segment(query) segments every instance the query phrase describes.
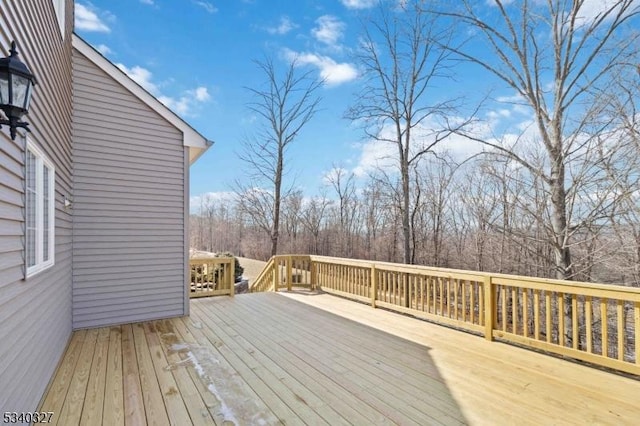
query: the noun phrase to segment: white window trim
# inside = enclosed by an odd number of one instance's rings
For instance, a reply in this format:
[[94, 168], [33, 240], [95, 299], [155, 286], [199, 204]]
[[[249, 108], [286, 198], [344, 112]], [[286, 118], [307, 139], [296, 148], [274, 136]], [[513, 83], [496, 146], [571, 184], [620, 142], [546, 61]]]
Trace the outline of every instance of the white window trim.
[[52, 0], [59, 27], [62, 38], [64, 39], [65, 35], [65, 25], [66, 9], [66, 0]]
[[[36, 259], [34, 266], [27, 266], [26, 273], [27, 278], [36, 274], [54, 265], [55, 260], [55, 168], [53, 164], [36, 145], [27, 139], [27, 151], [31, 151], [36, 157], [36, 241], [35, 253]], [[43, 175], [44, 165], [50, 170], [48, 182], [49, 190], [49, 202], [48, 211], [44, 212], [43, 201], [44, 189]], [[49, 218], [49, 235], [48, 260], [44, 262], [44, 214], [47, 214]], [[25, 237], [25, 265], [27, 262], [27, 246], [28, 242]], [[26, 161], [25, 163], [25, 177], [26, 175]]]

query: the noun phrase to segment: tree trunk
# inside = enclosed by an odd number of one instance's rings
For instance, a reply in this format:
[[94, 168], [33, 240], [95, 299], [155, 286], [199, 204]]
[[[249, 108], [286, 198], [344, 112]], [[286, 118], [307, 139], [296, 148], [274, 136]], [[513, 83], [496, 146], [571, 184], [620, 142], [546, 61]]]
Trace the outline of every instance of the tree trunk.
[[[571, 264], [571, 254], [566, 239], [568, 232], [565, 178], [565, 169], [564, 162], [559, 152], [552, 152], [553, 163], [551, 167], [550, 183], [552, 212], [551, 223], [554, 236], [553, 246], [555, 269], [555, 274], [557, 279], [566, 280], [573, 280], [573, 268]], [[558, 330], [565, 333], [565, 340], [570, 346], [572, 343], [572, 299], [570, 295], [564, 295], [564, 316], [565, 330]]]
[[[404, 152], [400, 145], [401, 157], [402, 200], [402, 218], [403, 240], [403, 262], [406, 264], [411, 264], [411, 237], [410, 214], [409, 210], [410, 204], [410, 191], [409, 170], [409, 166], [406, 158], [407, 152]], [[407, 139], [409, 136], [409, 132], [407, 132]]]
[[573, 279], [570, 251], [566, 239], [568, 232], [565, 179], [565, 169], [564, 162], [560, 154], [554, 152], [552, 158], [554, 159], [554, 163], [551, 168], [550, 183], [552, 214], [551, 223], [554, 236], [554, 244], [553, 244], [556, 275], [556, 279], [569, 280]]
[[280, 216], [282, 183], [283, 161], [283, 150], [279, 148], [276, 168], [276, 172], [274, 182], [274, 210], [273, 225], [271, 235], [271, 256], [277, 255], [279, 234]]

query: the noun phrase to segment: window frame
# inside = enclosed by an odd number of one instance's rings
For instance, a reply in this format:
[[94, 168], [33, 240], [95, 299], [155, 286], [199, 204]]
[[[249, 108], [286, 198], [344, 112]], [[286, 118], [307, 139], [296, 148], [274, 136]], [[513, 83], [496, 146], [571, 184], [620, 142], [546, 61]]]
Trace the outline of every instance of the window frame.
[[58, 24], [62, 38], [65, 39], [65, 29], [66, 7], [66, 0], [52, 0], [53, 5]]
[[[25, 155], [25, 258], [26, 279], [55, 265], [55, 167], [43, 151], [28, 139], [27, 140]], [[35, 156], [35, 207], [35, 263], [29, 266], [29, 258], [30, 242], [28, 237], [27, 228], [30, 207], [27, 194], [28, 166], [27, 156], [29, 152]], [[48, 250], [45, 254], [44, 240], [45, 234], [45, 214], [48, 220]], [[47, 210], [45, 213], [45, 200], [44, 196], [45, 185], [47, 186], [48, 202]], [[48, 177], [45, 183], [44, 175], [45, 168], [49, 170]]]

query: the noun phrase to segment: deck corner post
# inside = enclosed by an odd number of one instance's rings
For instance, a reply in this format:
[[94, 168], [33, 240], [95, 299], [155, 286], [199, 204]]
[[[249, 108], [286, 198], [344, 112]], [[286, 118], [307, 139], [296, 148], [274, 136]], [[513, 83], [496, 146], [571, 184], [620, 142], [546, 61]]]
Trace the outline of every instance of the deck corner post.
[[378, 286], [377, 279], [377, 273], [376, 269], [375, 264], [372, 264], [371, 269], [371, 284], [370, 288], [371, 304], [372, 308], [376, 308], [377, 290]]
[[495, 288], [492, 282], [492, 278], [489, 274], [484, 277], [483, 291], [484, 295], [484, 313], [485, 339], [489, 341], [493, 341], [493, 331], [495, 320], [496, 309], [495, 302]]
[[316, 278], [316, 265], [314, 261], [310, 258], [310, 290], [314, 291], [315, 290], [316, 290], [317, 283]]

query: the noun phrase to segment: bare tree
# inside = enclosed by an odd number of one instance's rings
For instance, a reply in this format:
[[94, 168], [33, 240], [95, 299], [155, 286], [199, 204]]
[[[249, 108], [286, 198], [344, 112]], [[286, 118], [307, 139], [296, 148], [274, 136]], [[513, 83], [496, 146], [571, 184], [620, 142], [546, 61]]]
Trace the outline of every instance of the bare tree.
[[[554, 253], [555, 277], [568, 280], [575, 276], [571, 255], [572, 236], [605, 215], [605, 211], [614, 204], [611, 199], [601, 198], [587, 208], [578, 198], [594, 182], [589, 178], [599, 175], [593, 168], [597, 162], [594, 158], [598, 129], [590, 128], [599, 112], [593, 95], [610, 82], [611, 76], [621, 67], [628, 66], [628, 57], [636, 47], [638, 32], [625, 31], [625, 25], [635, 22], [639, 11], [638, 2], [634, 0], [619, 0], [604, 2], [556, 0], [507, 2], [502, 0], [490, 1], [492, 13], [487, 13], [486, 2], [464, 0], [461, 12], [442, 11], [442, 16], [448, 16], [470, 26], [475, 35], [468, 47], [447, 47], [453, 52], [478, 65], [515, 91], [521, 103], [532, 112], [537, 138], [543, 147], [545, 155], [543, 164], [536, 164], [514, 145], [466, 134], [515, 161], [530, 172], [534, 179], [539, 179], [548, 191], [550, 214], [547, 224], [551, 235], [550, 241]], [[478, 49], [479, 38], [483, 40], [488, 49]]]
[[364, 73], [364, 85], [354, 104], [346, 114], [347, 118], [363, 124], [366, 137], [379, 142], [391, 144], [396, 152], [401, 183], [401, 220], [403, 244], [403, 261], [410, 264], [413, 257], [413, 230], [411, 226], [411, 199], [412, 191], [411, 170], [422, 156], [432, 151], [437, 144], [451, 135], [453, 128], [463, 127], [465, 123], [452, 123], [451, 117], [456, 116], [458, 99], [434, 99], [431, 93], [435, 86], [450, 78], [451, 70], [450, 51], [441, 47], [441, 42], [452, 39], [452, 28], [441, 25], [437, 16], [426, 11], [425, 6], [428, 2], [424, 0], [407, 0], [397, 4], [395, 9], [381, 3], [376, 15], [365, 23], [361, 50], [358, 58]]
[[247, 88], [253, 96], [253, 101], [247, 106], [260, 122], [260, 127], [255, 137], [245, 140], [240, 158], [247, 164], [247, 176], [251, 184], [236, 182], [236, 190], [241, 200], [241, 205], [248, 215], [268, 233], [271, 241], [271, 255], [277, 254], [279, 234], [281, 202], [288, 190], [283, 184], [285, 173], [286, 153], [289, 146], [295, 141], [303, 127], [310, 122], [317, 110], [320, 100], [317, 91], [322, 83], [314, 78], [311, 71], [301, 72], [294, 59], [280, 76], [272, 59], [255, 62], [266, 78], [265, 84], [259, 88]]
[[[607, 94], [602, 94], [609, 112], [617, 124], [612, 133], [602, 135], [602, 154], [604, 167], [607, 173], [607, 177], [615, 186], [615, 192], [622, 199], [611, 216], [612, 231], [610, 235], [603, 235], [602, 247], [612, 247], [607, 251], [611, 252], [606, 260], [610, 270], [615, 271], [616, 281], [627, 282], [634, 286], [640, 286], [640, 75], [640, 65], [637, 70], [618, 77], [615, 85], [610, 86]], [[610, 155], [613, 151], [618, 155]]]
[[[424, 161], [417, 175], [418, 183], [416, 188], [424, 188], [423, 200], [416, 196], [418, 202], [415, 210], [419, 214], [421, 220], [417, 223], [415, 218], [412, 218], [414, 229], [418, 227], [428, 232], [425, 241], [431, 249], [430, 264], [434, 266], [445, 266], [449, 264], [445, 254], [445, 238], [450, 220], [449, 200], [451, 199], [452, 183], [456, 168], [451, 158], [435, 158], [431, 161]], [[423, 191], [418, 190], [418, 195]], [[415, 213], [414, 217], [419, 215]]]
[[337, 212], [339, 237], [337, 239], [341, 256], [353, 257], [353, 245], [354, 233], [356, 226], [356, 216], [358, 212], [358, 206], [354, 174], [348, 172], [343, 168], [334, 165], [331, 173], [327, 176], [327, 180], [334, 190], [338, 198]]
[[298, 189], [291, 192], [288, 196], [283, 199], [282, 211], [283, 223], [287, 238], [285, 247], [289, 253], [298, 253], [300, 232], [300, 223], [302, 215], [303, 194], [301, 190]]
[[303, 207], [301, 218], [302, 224], [305, 230], [311, 234], [311, 240], [313, 242], [308, 245], [310, 254], [319, 254], [319, 238], [322, 226], [326, 219], [326, 211], [331, 202], [323, 193], [321, 196], [310, 199]]
[[384, 203], [384, 186], [380, 184], [380, 180], [369, 176], [368, 182], [364, 186], [361, 199], [364, 218], [364, 228], [365, 232], [364, 239], [364, 253], [366, 258], [371, 259], [375, 259], [378, 252], [377, 248], [379, 244], [378, 239], [382, 234], [384, 226], [384, 211], [390, 207]]

